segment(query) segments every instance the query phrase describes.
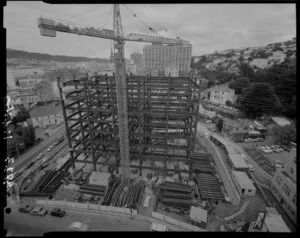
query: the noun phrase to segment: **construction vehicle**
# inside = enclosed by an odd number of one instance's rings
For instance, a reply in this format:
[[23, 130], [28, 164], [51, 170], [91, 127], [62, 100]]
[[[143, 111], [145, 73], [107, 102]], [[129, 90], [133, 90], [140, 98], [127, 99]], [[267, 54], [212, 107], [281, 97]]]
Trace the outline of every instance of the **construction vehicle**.
[[[43, 17], [38, 18], [38, 25], [41, 35], [45, 36], [56, 37], [56, 31], [88, 36], [93, 37], [109, 39], [114, 41], [114, 55], [113, 55], [115, 66], [116, 91], [117, 97], [118, 121], [119, 133], [120, 153], [121, 167], [121, 171], [122, 181], [127, 184], [130, 178], [129, 142], [128, 119], [127, 92], [124, 51], [124, 45], [125, 41], [130, 41], [147, 42], [159, 44], [170, 44], [191, 45], [188, 41], [177, 39], [166, 38], [157, 36], [150, 36], [138, 34], [130, 34], [125, 37], [123, 35], [123, 31], [119, 4], [114, 4], [113, 15], [113, 30], [103, 29], [92, 27], [83, 27], [76, 24], [64, 21], [59, 21]], [[69, 142], [69, 146], [71, 150], [71, 145]]]

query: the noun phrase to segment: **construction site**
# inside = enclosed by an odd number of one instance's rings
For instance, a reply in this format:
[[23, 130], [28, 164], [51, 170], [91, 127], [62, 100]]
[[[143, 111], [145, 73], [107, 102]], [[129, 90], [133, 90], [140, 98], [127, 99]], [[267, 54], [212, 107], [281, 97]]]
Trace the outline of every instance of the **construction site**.
[[[148, 42], [154, 45], [183, 46], [191, 47], [190, 43], [179, 38], [174, 39], [136, 34], [130, 34], [124, 38], [119, 6], [114, 4], [114, 30], [98, 29], [93, 27], [83, 28], [78, 25], [41, 17], [37, 20], [41, 35], [55, 37], [57, 31], [93, 37], [104, 38], [114, 41], [114, 50], [115, 72], [112, 76], [95, 74], [73, 75], [73, 80], [63, 80], [58, 76], [56, 77], [66, 132], [64, 137], [56, 143], [64, 142], [53, 152], [38, 162], [32, 162], [33, 168], [23, 176], [16, 190], [21, 197], [44, 197], [59, 201], [70, 202], [73, 209], [83, 204], [93, 204], [98, 213], [101, 209], [126, 211], [132, 214], [132, 208], [136, 214], [159, 219], [164, 222], [166, 214], [173, 218], [168, 218], [174, 224], [180, 222], [212, 231], [219, 231], [221, 224], [231, 231], [239, 229], [246, 224], [246, 220], [252, 221], [255, 215], [262, 210], [264, 201], [256, 197], [256, 188], [247, 175], [249, 171], [248, 166], [237, 166], [242, 159], [226, 147], [222, 139], [215, 135], [207, 135], [197, 130], [199, 116], [200, 94], [199, 86], [191, 75], [174, 77], [168, 76], [140, 76], [129, 74], [125, 71], [124, 54], [124, 41]], [[226, 156], [221, 156], [214, 144], [224, 144], [228, 152]], [[253, 213], [246, 219], [243, 213], [250, 206]], [[224, 162], [227, 157], [234, 165], [227, 168]]]

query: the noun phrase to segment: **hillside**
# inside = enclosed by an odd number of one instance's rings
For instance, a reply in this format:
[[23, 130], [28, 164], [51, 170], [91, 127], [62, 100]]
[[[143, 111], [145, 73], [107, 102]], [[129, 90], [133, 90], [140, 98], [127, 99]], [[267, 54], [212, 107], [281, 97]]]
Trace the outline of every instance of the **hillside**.
[[53, 55], [37, 53], [33, 53], [25, 51], [11, 49], [7, 49], [7, 59], [15, 58], [32, 60], [45, 61], [67, 62], [75, 62], [94, 61], [100, 63], [106, 63], [110, 61], [108, 59], [98, 58], [78, 57], [69, 56], [57, 55]]
[[280, 64], [286, 61], [291, 61], [295, 63], [296, 51], [296, 38], [292, 38], [294, 39], [288, 41], [269, 44], [265, 46], [257, 47], [250, 47], [239, 49], [231, 49], [212, 53], [199, 56], [192, 57], [192, 69], [198, 71], [210, 71], [219, 70], [224, 71], [231, 74], [240, 75], [240, 65], [247, 64], [255, 71], [259, 69], [264, 69], [272, 67], [273, 65]]

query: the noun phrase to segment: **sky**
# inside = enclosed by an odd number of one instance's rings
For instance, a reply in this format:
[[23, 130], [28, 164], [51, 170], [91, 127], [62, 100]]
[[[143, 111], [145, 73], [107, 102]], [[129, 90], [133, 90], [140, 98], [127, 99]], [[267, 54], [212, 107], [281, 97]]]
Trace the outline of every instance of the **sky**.
[[[277, 42], [289, 40], [296, 36], [296, 4], [125, 4], [121, 4], [120, 8], [124, 35], [135, 33], [150, 35], [155, 35], [149, 28], [153, 28], [160, 35], [172, 38], [179, 37], [190, 42], [192, 46], [192, 55], [197, 56], [222, 50], [255, 46], [261, 46]], [[41, 36], [37, 24], [37, 18], [41, 16], [70, 21], [78, 24], [108, 29], [113, 29], [113, 4], [87, 4], [57, 5], [40, 2], [12, 1], [7, 1], [7, 5], [4, 9], [4, 26], [7, 31], [7, 48], [47, 54], [106, 58], [110, 56], [112, 42], [107, 39], [103, 39], [58, 32], [56, 38]], [[125, 57], [129, 58], [131, 53], [136, 52], [142, 53], [143, 46], [150, 43], [132, 42], [125, 42]]]

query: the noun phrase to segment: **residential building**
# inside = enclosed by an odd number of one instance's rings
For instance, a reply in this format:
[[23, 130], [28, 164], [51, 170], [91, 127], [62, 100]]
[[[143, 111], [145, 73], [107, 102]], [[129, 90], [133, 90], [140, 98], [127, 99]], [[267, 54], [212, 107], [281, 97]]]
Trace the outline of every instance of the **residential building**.
[[129, 61], [125, 63], [125, 69], [127, 74], [136, 74], [137, 71], [136, 66], [133, 60], [129, 60]]
[[225, 84], [221, 85], [217, 85], [211, 88], [210, 89], [208, 95], [208, 100], [213, 103], [226, 105], [226, 101], [230, 101], [232, 104], [234, 103], [236, 99], [235, 90], [228, 87], [228, 84]]
[[188, 76], [190, 71], [191, 55], [192, 48], [191, 45], [171, 45], [155, 44], [150, 45], [146, 45], [143, 50], [143, 64], [146, 75], [147, 74], [151, 73], [151, 75], [160, 75], [164, 76], [165, 75], [164, 71], [166, 67], [174, 66], [174, 67], [178, 68], [179, 72], [179, 76]]
[[237, 190], [241, 196], [255, 196], [256, 190], [256, 189], [252, 182], [249, 178], [245, 172], [237, 171], [232, 171], [232, 175], [233, 181], [237, 189]]
[[46, 80], [41, 82], [40, 82], [35, 85], [36, 90], [39, 98], [39, 102], [48, 102], [50, 101], [57, 100], [57, 99], [54, 94], [52, 84], [53, 83], [47, 80]]
[[7, 80], [6, 78], [7, 85], [9, 88], [14, 86], [16, 85], [16, 81], [14, 76], [12, 72], [12, 69], [8, 68], [7, 69]]
[[171, 67], [165, 67], [165, 71], [164, 69], [165, 75], [167, 77], [169, 76], [174, 77], [179, 77], [179, 70], [178, 68], [174, 66], [169, 66]]
[[50, 125], [57, 125], [61, 124], [64, 120], [63, 117], [62, 108], [60, 104], [52, 103], [52, 104], [35, 108], [29, 112], [32, 119], [33, 125], [35, 127], [40, 127], [45, 128]]
[[249, 63], [250, 66], [255, 66], [259, 68], [264, 68], [268, 66], [269, 61], [268, 59], [256, 58], [254, 59], [250, 62]]
[[15, 78], [26, 77], [35, 76], [39, 76], [44, 75], [45, 71], [44, 72], [44, 68], [40, 67], [42, 68], [30, 68], [14, 69], [12, 71], [13, 75]]
[[291, 122], [286, 119], [287, 118], [281, 117], [271, 117], [271, 120], [277, 125], [283, 127], [289, 125], [291, 125]]
[[286, 54], [284, 52], [280, 51], [274, 51], [272, 56], [271, 56], [267, 59], [270, 61], [280, 62], [283, 62], [286, 56]]
[[143, 59], [143, 55], [141, 53], [135, 52], [136, 53], [132, 53], [130, 57], [133, 61], [136, 66], [142, 66]]
[[271, 191], [276, 199], [281, 205], [282, 207], [291, 219], [296, 225], [297, 215], [297, 194], [296, 173], [296, 157], [289, 157], [286, 163], [284, 168], [280, 169], [279, 167], [276, 171], [272, 180], [271, 187]]
[[251, 122], [247, 120], [233, 120], [228, 118], [224, 118], [223, 121], [223, 129], [222, 127], [223, 132], [229, 134], [227, 135], [232, 135], [238, 133], [247, 133], [249, 130], [249, 126]]

